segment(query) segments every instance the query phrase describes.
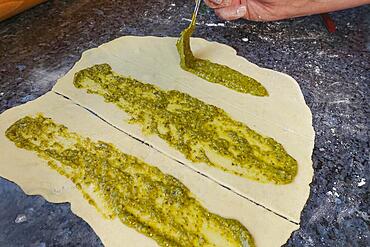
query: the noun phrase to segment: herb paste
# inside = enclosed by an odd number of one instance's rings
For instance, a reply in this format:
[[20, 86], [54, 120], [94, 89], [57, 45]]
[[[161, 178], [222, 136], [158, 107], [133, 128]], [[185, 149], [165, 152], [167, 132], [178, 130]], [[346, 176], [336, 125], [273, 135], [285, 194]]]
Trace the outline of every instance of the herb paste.
[[36, 152], [38, 156], [48, 161], [48, 165], [64, 176], [71, 179], [92, 205], [97, 206], [92, 194], [97, 195], [107, 209], [110, 219], [118, 217], [124, 224], [135, 229], [156, 241], [160, 246], [218, 246], [222, 247], [227, 246], [255, 246], [252, 237], [244, 226], [237, 220], [224, 218], [210, 212], [197, 201], [189, 189], [173, 176], [162, 173], [159, 169], [144, 162], [133, 156], [121, 152], [111, 144], [101, 141], [95, 142], [76, 133], [70, 132], [67, 127], [56, 123], [51, 119], [38, 114], [36, 117], [27, 116], [15, 122], [6, 132], [7, 138], [15, 143], [17, 147]]
[[86, 89], [88, 93], [97, 94], [103, 96], [106, 102], [112, 102], [131, 116], [129, 123], [141, 125], [144, 133], [157, 135], [179, 151], [183, 153], [187, 159], [196, 162], [203, 162], [233, 174], [265, 183], [270, 182], [278, 184], [286, 184], [291, 182], [297, 173], [297, 162], [284, 150], [283, 146], [271, 138], [263, 136], [242, 123], [234, 120], [222, 109], [208, 104], [189, 95], [175, 90], [165, 91], [153, 85], [141, 82], [132, 78], [122, 76], [115, 73], [108, 64], [100, 64], [80, 71], [75, 74], [74, 81], [75, 87]]
[[257, 96], [268, 96], [268, 93], [261, 83], [254, 79], [228, 67], [227, 66], [214, 63], [208, 60], [200, 59], [193, 56], [190, 45], [190, 38], [195, 29], [196, 20], [196, 16], [193, 15], [192, 21], [188, 28], [187, 28], [182, 32], [180, 37], [176, 44], [178, 52], [180, 56], [180, 64], [181, 68], [196, 75], [197, 76], [210, 82], [220, 84], [241, 93], [248, 93]]

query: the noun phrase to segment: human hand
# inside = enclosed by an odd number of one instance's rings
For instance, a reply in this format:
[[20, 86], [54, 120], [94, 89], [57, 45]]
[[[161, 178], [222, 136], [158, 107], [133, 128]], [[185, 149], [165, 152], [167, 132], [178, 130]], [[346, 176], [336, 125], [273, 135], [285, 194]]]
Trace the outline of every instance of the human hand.
[[256, 21], [271, 21], [321, 13], [329, 12], [349, 8], [356, 7], [365, 4], [369, 4], [370, 0], [354, 0], [350, 1], [346, 0], [204, 0], [207, 5], [215, 10], [215, 12], [221, 19], [228, 20], [233, 20], [241, 18]]

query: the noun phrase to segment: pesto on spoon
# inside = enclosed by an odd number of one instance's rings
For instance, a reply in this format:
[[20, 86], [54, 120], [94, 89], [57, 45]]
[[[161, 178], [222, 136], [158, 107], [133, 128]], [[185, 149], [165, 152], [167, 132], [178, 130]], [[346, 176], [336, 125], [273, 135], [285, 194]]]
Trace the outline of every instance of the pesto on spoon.
[[251, 94], [257, 96], [268, 96], [268, 92], [264, 86], [256, 80], [233, 69], [221, 64], [214, 63], [208, 60], [197, 58], [192, 53], [190, 45], [190, 38], [195, 29], [196, 21], [196, 15], [193, 14], [192, 20], [189, 26], [182, 33], [176, 44], [178, 52], [180, 56], [180, 64], [181, 68], [197, 76], [210, 82], [220, 84], [238, 92]]

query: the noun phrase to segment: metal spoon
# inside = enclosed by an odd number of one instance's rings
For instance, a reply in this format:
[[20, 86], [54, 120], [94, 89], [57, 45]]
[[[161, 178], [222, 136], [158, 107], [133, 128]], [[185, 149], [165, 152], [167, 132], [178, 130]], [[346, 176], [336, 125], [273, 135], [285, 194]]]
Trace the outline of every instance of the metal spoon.
[[203, 0], [196, 0], [196, 5], [194, 10], [193, 13], [191, 25], [195, 25], [196, 19], [197, 16], [199, 11], [200, 5], [202, 1]]

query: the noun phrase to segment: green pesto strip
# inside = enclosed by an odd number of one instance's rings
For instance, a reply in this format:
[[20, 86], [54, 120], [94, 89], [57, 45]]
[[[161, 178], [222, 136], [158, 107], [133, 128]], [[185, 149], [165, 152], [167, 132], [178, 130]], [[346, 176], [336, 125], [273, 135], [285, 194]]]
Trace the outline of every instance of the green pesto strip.
[[64, 176], [72, 180], [93, 206], [98, 207], [86, 189], [92, 187], [94, 191], [103, 202], [109, 213], [110, 218], [118, 217], [123, 223], [152, 238], [161, 246], [239, 246], [244, 247], [248, 243], [250, 247], [254, 246], [253, 239], [247, 229], [237, 220], [224, 218], [210, 212], [196, 200], [189, 189], [173, 176], [162, 173], [159, 169], [144, 162], [133, 156], [123, 153], [111, 144], [101, 141], [95, 142], [76, 133], [71, 132], [64, 126], [56, 123], [51, 119], [38, 114], [36, 117], [27, 116], [17, 121], [7, 129], [6, 136], [18, 147], [35, 152], [42, 158], [48, 161], [48, 165]]
[[297, 161], [286, 152], [282, 145], [271, 138], [263, 136], [242, 123], [234, 120], [223, 110], [184, 93], [174, 90], [162, 90], [154, 85], [141, 82], [132, 78], [122, 76], [115, 73], [108, 64], [100, 64], [80, 71], [75, 74], [74, 83], [76, 88], [86, 89], [88, 93], [102, 95], [106, 102], [113, 103], [131, 116], [129, 123], [141, 125], [143, 133], [157, 135], [173, 147], [184, 154], [186, 158], [194, 162], [203, 162], [222, 170], [235, 175], [265, 183], [286, 184], [292, 182], [297, 173]]
[[256, 80], [237, 71], [226, 66], [210, 62], [212, 61], [196, 58], [193, 54], [190, 45], [190, 38], [195, 29], [196, 23], [196, 16], [193, 14], [192, 21], [188, 27], [182, 33], [176, 44], [178, 52], [180, 56], [180, 64], [181, 68], [196, 75], [197, 76], [210, 82], [220, 84], [231, 89], [242, 93], [246, 93], [257, 96], [268, 96], [268, 93], [264, 86]]

